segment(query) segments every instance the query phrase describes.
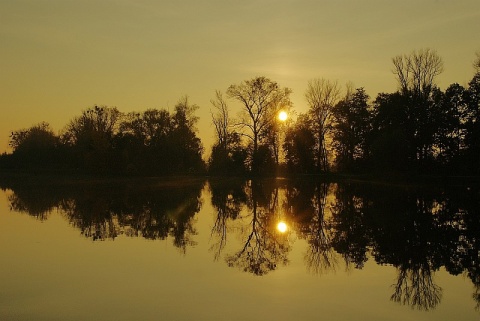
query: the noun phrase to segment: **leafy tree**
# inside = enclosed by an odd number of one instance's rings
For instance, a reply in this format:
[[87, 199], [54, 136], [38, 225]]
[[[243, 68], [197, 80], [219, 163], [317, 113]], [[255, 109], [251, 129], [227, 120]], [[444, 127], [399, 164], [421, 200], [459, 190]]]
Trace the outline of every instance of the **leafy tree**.
[[198, 117], [194, 113], [199, 108], [198, 105], [190, 104], [187, 96], [183, 96], [179, 101], [175, 107], [175, 111], [172, 117], [172, 131], [169, 138], [170, 150], [172, 152], [171, 163], [174, 169], [178, 172], [199, 172], [204, 170], [204, 164], [202, 157], [203, 147], [201, 141], [196, 134], [197, 129], [195, 127], [198, 121]]
[[11, 133], [9, 146], [10, 145], [14, 151], [19, 152], [23, 151], [37, 148], [38, 149], [55, 147], [59, 143], [58, 138], [53, 132], [49, 124], [45, 122], [42, 122], [27, 129], [18, 130]]
[[242, 175], [247, 172], [246, 163], [248, 152], [242, 145], [240, 135], [234, 132], [229, 135], [227, 142], [227, 150], [218, 142], [212, 146], [212, 153], [209, 160], [209, 171], [214, 174], [233, 175]]
[[160, 150], [166, 147], [171, 130], [171, 123], [170, 114], [165, 110], [149, 109], [141, 113], [137, 113], [133, 112], [126, 115], [120, 125], [120, 130], [116, 138], [116, 149], [123, 161], [124, 170], [128, 172], [156, 173], [160, 173], [161, 164], [166, 165], [160, 157], [165, 157]]
[[409, 155], [410, 143], [408, 139], [408, 116], [406, 107], [405, 97], [398, 92], [392, 94], [380, 93], [373, 103], [373, 114], [371, 142], [372, 165], [375, 170], [386, 171], [402, 171], [408, 169], [413, 162]]
[[121, 114], [115, 107], [97, 106], [84, 110], [80, 116], [73, 118], [66, 127], [62, 138], [64, 143], [70, 147], [77, 166], [91, 172], [104, 172], [111, 171], [111, 166], [113, 159], [113, 140], [114, 136], [117, 132]]
[[285, 159], [288, 171], [291, 173], [300, 173], [305, 174], [314, 172], [315, 168], [315, 159], [314, 155], [315, 147], [315, 139], [313, 131], [311, 129], [311, 121], [307, 114], [301, 114], [293, 125], [287, 129], [283, 146], [285, 153]]
[[480, 51], [478, 51], [474, 54], [476, 54], [476, 57], [473, 63], [473, 66], [476, 73], [480, 73]]
[[480, 174], [480, 72], [477, 72], [469, 83], [467, 98], [467, 119], [465, 125], [467, 131], [465, 137], [466, 161], [472, 174]]
[[116, 138], [117, 153], [123, 160], [124, 170], [149, 174], [171, 174], [201, 172], [205, 169], [202, 157], [203, 148], [201, 142], [196, 133], [196, 124], [199, 118], [194, 115], [199, 106], [190, 103], [188, 97], [186, 96], [181, 98], [175, 107], [174, 113], [170, 114], [167, 110], [149, 109], [141, 113], [129, 113], [121, 123], [119, 132]]
[[55, 135], [49, 124], [45, 122], [42, 122], [27, 129], [23, 129], [11, 132], [9, 145], [13, 148], [13, 157], [12, 162], [17, 166], [28, 168], [50, 168], [56, 166], [58, 163], [58, 152], [60, 148], [60, 142], [59, 137]]
[[355, 93], [348, 95], [336, 105], [333, 111], [335, 120], [334, 133], [335, 140], [333, 145], [336, 151], [336, 162], [339, 169], [348, 170], [352, 170], [358, 167], [358, 163], [365, 160], [368, 156], [369, 151], [368, 146], [368, 136], [371, 130], [371, 116], [369, 109], [368, 101], [369, 97], [363, 88], [358, 88]]
[[467, 90], [458, 84], [451, 84], [443, 94], [441, 107], [437, 110], [436, 115], [438, 118], [438, 129], [435, 135], [435, 139], [436, 157], [439, 163], [450, 168], [454, 165], [458, 171], [460, 165], [460, 155], [464, 153], [465, 147], [465, 142], [466, 128], [465, 126], [467, 114]]

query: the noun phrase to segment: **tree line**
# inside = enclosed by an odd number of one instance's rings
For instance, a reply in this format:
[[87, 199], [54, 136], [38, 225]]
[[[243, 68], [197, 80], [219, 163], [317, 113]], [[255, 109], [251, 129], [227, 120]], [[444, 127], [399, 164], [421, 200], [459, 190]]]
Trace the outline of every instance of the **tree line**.
[[2, 155], [2, 168], [23, 169], [61, 170], [97, 174], [113, 173], [149, 175], [159, 175], [202, 172], [206, 169], [202, 157], [203, 147], [200, 140], [197, 136], [195, 127], [198, 120], [194, 113], [198, 106], [190, 103], [186, 96], [179, 100], [172, 113], [166, 110], [150, 109], [141, 113], [133, 112], [123, 114], [113, 107], [97, 106], [87, 109], [68, 123], [59, 136], [55, 134], [48, 123], [43, 122], [30, 128], [14, 131], [10, 137], [10, 144], [14, 153]]
[[[325, 173], [333, 171], [350, 172], [448, 173], [475, 175], [480, 174], [480, 51], [474, 63], [475, 74], [466, 88], [456, 83], [452, 84], [443, 92], [435, 83], [436, 78], [443, 70], [443, 61], [434, 50], [425, 49], [392, 58], [393, 72], [399, 85], [395, 93], [379, 93], [373, 101], [362, 87], [355, 89], [348, 83], [342, 96], [342, 89], [338, 82], [325, 79], [309, 80], [305, 95], [308, 111], [297, 116], [295, 121], [280, 122], [275, 116], [282, 110], [292, 113], [292, 105], [289, 99], [290, 89], [281, 87], [275, 82], [263, 77], [258, 77], [229, 87], [226, 93], [228, 97], [240, 102], [242, 109], [237, 118], [230, 118], [227, 102], [219, 91], [212, 103], [215, 108], [212, 118], [216, 129], [217, 141], [213, 148], [209, 164], [211, 171], [222, 173], [247, 170], [256, 173], [272, 173], [279, 167], [279, 151], [283, 152], [283, 161], [286, 172], [300, 174]], [[245, 137], [246, 146], [241, 144], [241, 137]]]
[[[296, 115], [290, 97], [292, 91], [265, 77], [257, 77], [229, 86], [225, 93], [217, 91], [211, 102], [211, 117], [216, 139], [207, 162], [202, 159], [203, 149], [196, 127], [199, 118], [194, 115], [199, 106], [189, 103], [188, 97], [181, 98], [172, 113], [166, 110], [151, 109], [141, 113], [120, 113], [115, 107], [97, 106], [87, 109], [68, 123], [59, 136], [54, 133], [48, 123], [43, 122], [30, 128], [11, 132], [10, 143], [13, 153], [0, 156], [0, 166], [4, 168], [71, 170], [95, 173], [131, 173], [153, 175], [208, 172], [215, 175], [276, 175], [280, 171], [284, 174], [316, 174], [334, 172], [367, 173], [376, 172], [480, 175], [480, 51], [474, 62], [475, 74], [466, 87], [453, 83], [443, 92], [436, 84], [436, 78], [443, 70], [443, 60], [433, 49], [423, 49], [392, 58], [393, 72], [398, 82], [398, 91], [391, 93], [380, 93], [372, 100], [363, 87], [355, 88], [349, 83], [343, 90], [337, 81], [317, 78], [309, 81], [305, 93], [308, 112]], [[290, 116], [287, 120], [277, 118], [281, 111]], [[231, 102], [235, 103], [236, 114], [232, 116]]]

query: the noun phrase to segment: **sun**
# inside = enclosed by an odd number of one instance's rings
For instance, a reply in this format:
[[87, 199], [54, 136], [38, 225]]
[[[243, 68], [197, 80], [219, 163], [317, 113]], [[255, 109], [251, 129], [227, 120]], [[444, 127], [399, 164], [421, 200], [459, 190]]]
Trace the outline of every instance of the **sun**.
[[283, 111], [280, 111], [278, 115], [278, 119], [283, 122], [284, 121], [286, 121], [288, 117], [288, 116], [287, 112]]
[[286, 223], [282, 221], [280, 221], [277, 225], [277, 230], [281, 233], [285, 233], [287, 231], [288, 227]]

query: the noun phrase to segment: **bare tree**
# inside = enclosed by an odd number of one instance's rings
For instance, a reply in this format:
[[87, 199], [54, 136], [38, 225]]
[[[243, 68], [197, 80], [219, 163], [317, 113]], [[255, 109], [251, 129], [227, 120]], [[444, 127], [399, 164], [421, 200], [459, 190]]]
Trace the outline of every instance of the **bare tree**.
[[232, 125], [229, 116], [229, 111], [228, 106], [225, 100], [221, 91], [217, 90], [216, 93], [215, 99], [212, 99], [211, 102], [216, 112], [215, 113], [211, 111], [212, 122], [215, 128], [216, 137], [220, 146], [226, 151], [228, 146], [228, 138], [230, 129]]
[[326, 141], [332, 129], [333, 121], [333, 109], [340, 97], [340, 89], [338, 83], [323, 79], [313, 79], [308, 82], [305, 97], [309, 106], [309, 114], [313, 122], [313, 126], [316, 143], [316, 162], [317, 168], [328, 172], [328, 153]]
[[231, 85], [226, 92], [228, 96], [241, 102], [243, 108], [238, 125], [243, 130], [242, 134], [250, 140], [253, 146], [253, 162], [252, 167], [255, 167], [255, 155], [257, 155], [258, 148], [262, 138], [267, 136], [267, 132], [272, 129], [271, 123], [275, 121], [276, 114], [282, 107], [292, 105], [289, 97], [292, 91], [288, 88], [280, 88], [278, 84], [265, 77], [257, 77], [250, 80], [247, 80], [237, 85]]
[[393, 73], [396, 75], [402, 94], [410, 93], [417, 97], [428, 97], [434, 85], [434, 81], [436, 76], [443, 72], [443, 62], [440, 56], [433, 50], [428, 48], [417, 51], [414, 51], [408, 55], [399, 55], [391, 59], [394, 65]]

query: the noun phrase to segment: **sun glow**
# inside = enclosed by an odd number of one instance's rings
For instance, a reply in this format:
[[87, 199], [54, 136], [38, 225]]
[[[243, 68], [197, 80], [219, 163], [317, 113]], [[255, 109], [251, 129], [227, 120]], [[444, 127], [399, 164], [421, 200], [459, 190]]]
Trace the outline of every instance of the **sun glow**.
[[283, 111], [280, 111], [278, 115], [278, 119], [283, 122], [284, 121], [286, 121], [288, 117], [288, 116], [287, 112]]
[[287, 231], [288, 227], [286, 223], [282, 221], [280, 221], [277, 225], [277, 230], [281, 233], [285, 233]]

